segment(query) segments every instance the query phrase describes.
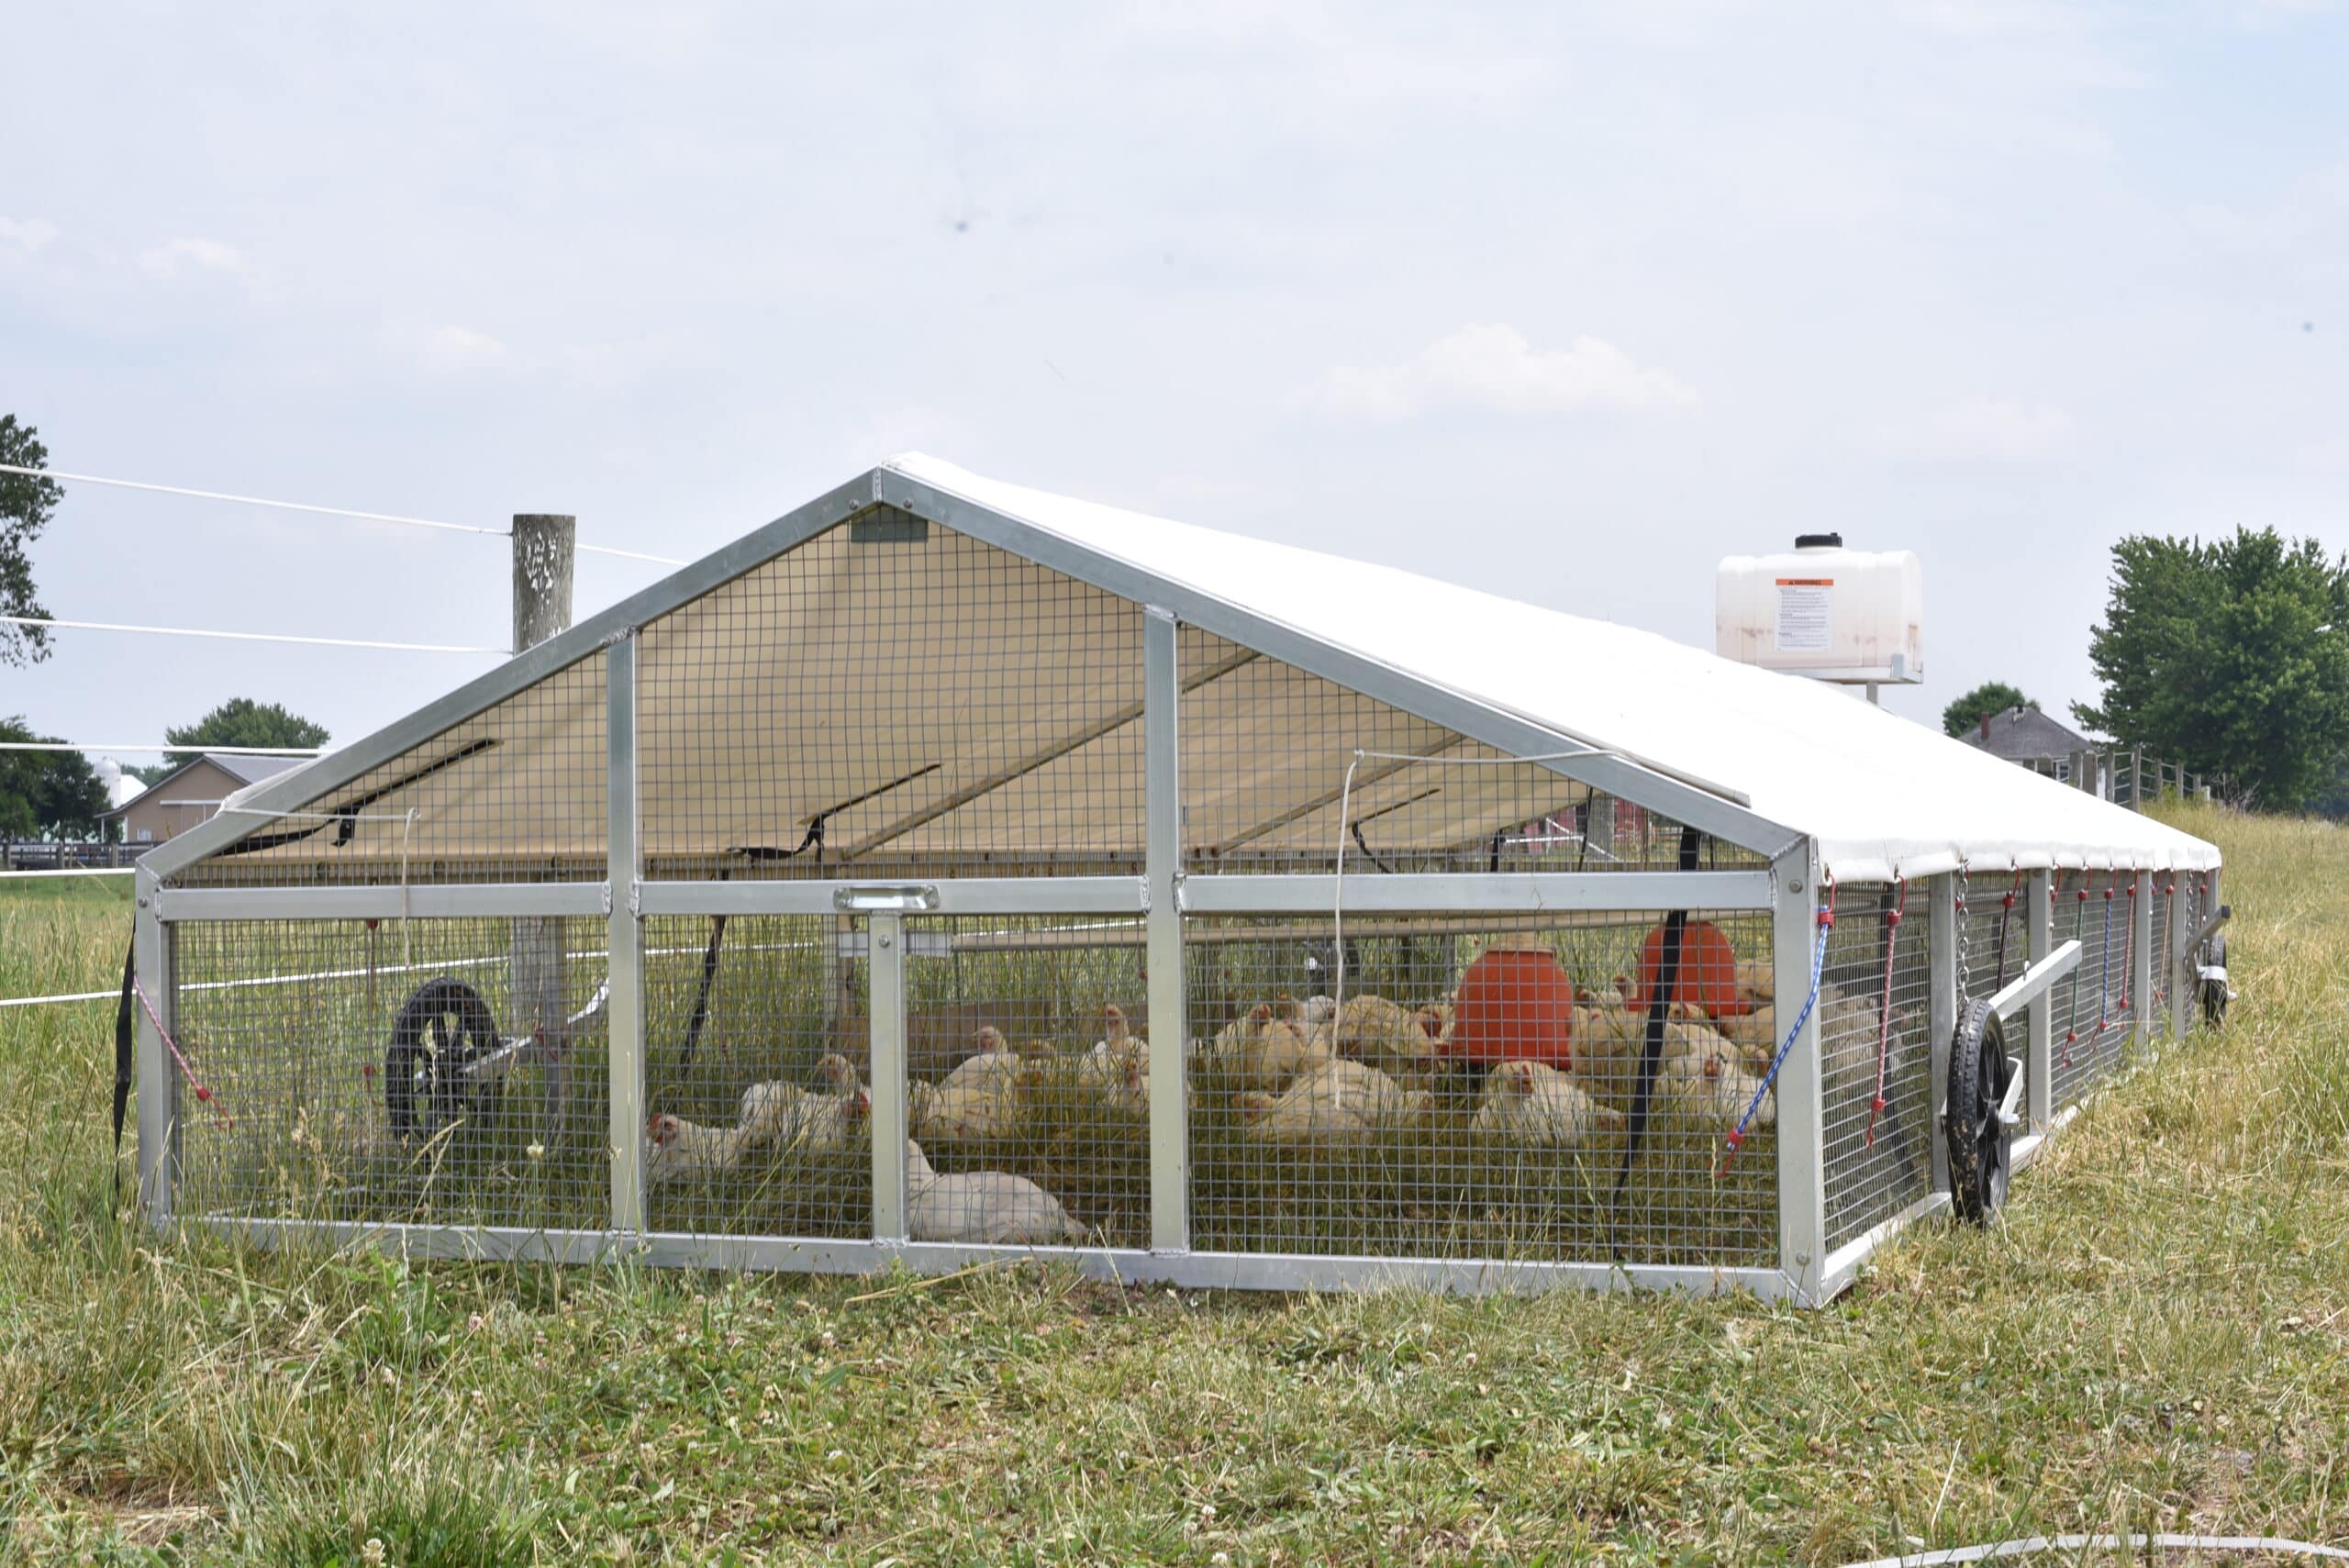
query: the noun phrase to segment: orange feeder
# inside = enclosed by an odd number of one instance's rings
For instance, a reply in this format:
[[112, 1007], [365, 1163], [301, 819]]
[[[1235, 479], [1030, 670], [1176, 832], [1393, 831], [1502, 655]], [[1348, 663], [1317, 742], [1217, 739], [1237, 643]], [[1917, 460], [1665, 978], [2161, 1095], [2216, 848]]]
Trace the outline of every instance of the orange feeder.
[[1457, 989], [1451, 1053], [1464, 1060], [1487, 1062], [1528, 1059], [1568, 1071], [1574, 1001], [1571, 981], [1553, 952], [1545, 949], [1488, 949], [1469, 965]]
[[[1673, 998], [1675, 1003], [1695, 1006], [1712, 1018], [1742, 1016], [1753, 1011], [1753, 1004], [1740, 996], [1736, 954], [1729, 939], [1709, 921], [1687, 921], [1683, 929]], [[1660, 981], [1664, 929], [1660, 925], [1648, 932], [1642, 947], [1639, 993], [1633, 1006], [1643, 1009], [1651, 1004]]]

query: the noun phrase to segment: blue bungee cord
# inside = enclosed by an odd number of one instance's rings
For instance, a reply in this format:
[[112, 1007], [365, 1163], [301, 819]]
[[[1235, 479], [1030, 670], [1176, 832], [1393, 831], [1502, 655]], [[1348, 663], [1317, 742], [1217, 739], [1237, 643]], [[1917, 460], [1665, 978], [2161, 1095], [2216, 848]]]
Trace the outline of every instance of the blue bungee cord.
[[1818, 936], [1815, 945], [1809, 994], [1738, 1124], [1726, 1137], [1723, 1152], [1714, 1170], [1715, 1180], [1725, 1172], [1736, 1154], [1794, 1043], [1809, 1018], [1820, 994], [1824, 958], [1834, 923], [1833, 882], [1828, 877], [1822, 888], [1823, 901], [1817, 920]]

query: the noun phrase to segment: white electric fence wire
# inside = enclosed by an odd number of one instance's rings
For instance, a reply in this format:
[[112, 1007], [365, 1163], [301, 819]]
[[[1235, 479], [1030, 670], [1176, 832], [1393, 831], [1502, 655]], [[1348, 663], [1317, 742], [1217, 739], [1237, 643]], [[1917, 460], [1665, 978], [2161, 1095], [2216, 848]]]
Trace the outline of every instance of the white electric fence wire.
[[[370, 972], [365, 966], [230, 980], [184, 984], [176, 989], [185, 994], [308, 984], [327, 980], [364, 978]], [[511, 961], [507, 955], [477, 958], [445, 958], [424, 963], [376, 967], [373, 973], [381, 975], [419, 973], [440, 973], [451, 970], [507, 965]], [[0, 1008], [117, 1000], [120, 992], [118, 987], [99, 991], [7, 998], [0, 998]], [[729, 951], [740, 952], [780, 952], [810, 951], [824, 945], [818, 941], [786, 942], [729, 945]], [[648, 948], [646, 957], [699, 955], [706, 951], [701, 945]], [[599, 949], [566, 952], [566, 960], [581, 962], [605, 959], [606, 952]]]
[[16, 879], [74, 876], [98, 876], [133, 874], [136, 867], [99, 867], [95, 868], [28, 869], [0, 870], [0, 878]]
[[0, 623], [24, 626], [187, 637], [284, 644], [339, 647], [369, 650], [510, 656], [510, 650], [490, 647], [418, 644], [371, 639], [356, 639], [178, 628], [17, 616], [0, 616]]
[[325, 754], [326, 748], [237, 747], [171, 742], [117, 744], [95, 743], [0, 741], [0, 751], [109, 751], [158, 752], [187, 751], [217, 755], [310, 758]]
[[[325, 506], [44, 469], [0, 464], [0, 473], [163, 494], [282, 510], [497, 537], [510, 537], [510, 530], [409, 517]], [[674, 566], [687, 563], [680, 560], [579, 542], [577, 550]]]
[[2134, 1551], [2148, 1549], [2299, 1555], [2312, 1558], [2349, 1561], [2349, 1549], [2265, 1537], [2224, 1537], [2159, 1533], [2120, 1535], [2115, 1534], [2037, 1537], [1855, 1562], [1845, 1568], [1927, 1568], [2029, 1555], [2050, 1551]]

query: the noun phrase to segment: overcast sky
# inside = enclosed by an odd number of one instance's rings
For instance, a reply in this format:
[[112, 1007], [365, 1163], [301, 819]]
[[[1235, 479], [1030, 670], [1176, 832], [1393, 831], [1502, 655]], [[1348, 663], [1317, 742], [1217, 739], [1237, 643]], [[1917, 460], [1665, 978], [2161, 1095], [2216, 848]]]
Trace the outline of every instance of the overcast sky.
[[[898, 450], [920, 449], [1016, 482], [1376, 561], [1709, 644], [1714, 562], [1819, 528], [1923, 558], [1928, 684], [1887, 700], [1921, 720], [1981, 679], [2014, 681], [2053, 710], [2095, 693], [2085, 653], [2116, 537], [2267, 525], [2349, 547], [2349, 17], [2312, 4], [1417, 6], [1229, 4], [599, 10], [581, 6], [246, 8], [17, 7], [0, 107], [0, 406], [39, 425], [57, 468], [501, 527], [513, 511], [575, 511], [584, 540], [695, 557]], [[58, 617], [498, 645], [510, 631], [504, 541], [74, 486], [34, 557], [45, 603]], [[234, 695], [284, 702], [351, 740], [495, 662], [478, 657], [284, 649], [66, 631], [46, 664], [0, 672], [0, 709], [79, 740], [142, 741]], [[579, 570], [581, 615], [657, 576], [660, 569], [588, 557]]]

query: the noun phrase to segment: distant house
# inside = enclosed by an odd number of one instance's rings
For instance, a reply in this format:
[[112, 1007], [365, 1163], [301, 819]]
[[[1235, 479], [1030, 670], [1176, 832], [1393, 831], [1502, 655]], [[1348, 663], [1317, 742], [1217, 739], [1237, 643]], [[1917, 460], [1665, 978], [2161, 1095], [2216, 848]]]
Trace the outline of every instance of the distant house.
[[1959, 737], [1965, 743], [2069, 783], [2071, 779], [2071, 762], [2076, 753], [2096, 750], [2097, 743], [2034, 707], [2015, 707], [1982, 717], [1976, 731]]
[[207, 752], [183, 765], [102, 817], [102, 823], [120, 819], [124, 824], [124, 840], [134, 847], [162, 842], [214, 816], [222, 801], [234, 791], [296, 766], [305, 759], [230, 755]]

